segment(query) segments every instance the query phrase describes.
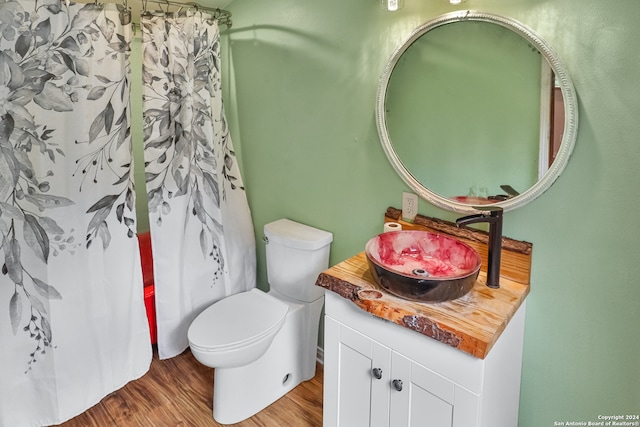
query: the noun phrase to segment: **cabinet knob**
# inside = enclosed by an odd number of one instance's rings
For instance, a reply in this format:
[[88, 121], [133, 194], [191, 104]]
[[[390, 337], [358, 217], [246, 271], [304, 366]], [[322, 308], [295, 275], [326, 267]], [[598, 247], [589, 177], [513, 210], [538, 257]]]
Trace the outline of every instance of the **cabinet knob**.
[[377, 379], [381, 379], [382, 377], [382, 369], [378, 368], [373, 368], [372, 371], [373, 376]]
[[393, 388], [398, 391], [402, 391], [403, 385], [403, 384], [402, 380], [398, 379], [394, 379], [392, 382]]

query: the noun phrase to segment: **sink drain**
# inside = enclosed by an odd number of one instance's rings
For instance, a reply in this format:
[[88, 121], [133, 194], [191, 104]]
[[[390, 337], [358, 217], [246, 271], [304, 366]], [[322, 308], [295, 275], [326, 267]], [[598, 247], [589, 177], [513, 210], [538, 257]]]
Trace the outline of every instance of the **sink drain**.
[[429, 272], [423, 269], [419, 268], [412, 270], [412, 273], [417, 276], [425, 277], [429, 277]]

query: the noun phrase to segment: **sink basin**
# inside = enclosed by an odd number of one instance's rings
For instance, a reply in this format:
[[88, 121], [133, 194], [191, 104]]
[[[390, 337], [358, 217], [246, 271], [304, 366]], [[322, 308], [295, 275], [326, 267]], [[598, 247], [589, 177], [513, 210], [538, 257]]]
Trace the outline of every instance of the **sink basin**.
[[471, 290], [478, 276], [481, 264], [481, 257], [472, 247], [456, 239], [440, 234], [415, 230], [402, 230], [383, 233], [373, 238], [366, 244], [365, 251], [371, 273], [378, 284], [387, 291], [399, 297], [415, 301], [442, 302], [462, 297]]
[[457, 196], [450, 198], [457, 202], [464, 203], [472, 205], [484, 205], [493, 204], [498, 202], [501, 200], [495, 200], [483, 197], [473, 196]]

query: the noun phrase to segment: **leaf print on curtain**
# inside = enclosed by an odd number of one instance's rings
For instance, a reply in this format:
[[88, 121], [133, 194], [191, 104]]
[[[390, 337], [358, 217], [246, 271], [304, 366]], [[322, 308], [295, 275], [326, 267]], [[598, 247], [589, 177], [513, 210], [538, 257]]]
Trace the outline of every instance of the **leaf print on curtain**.
[[149, 216], [153, 248], [159, 356], [163, 359], [177, 355], [188, 347], [187, 330], [196, 315], [217, 300], [255, 287], [255, 242], [251, 216], [223, 109], [220, 75], [220, 48], [218, 23], [207, 14], [191, 11], [179, 13], [151, 13], [143, 15], [141, 22], [143, 38], [143, 117], [145, 172], [149, 202]]
[[111, 392], [148, 371], [151, 349], [143, 299], [142, 278], [135, 234], [130, 127], [130, 25], [122, 25], [130, 16], [115, 5], [75, 4], [49, 1], [44, 4], [29, 0], [0, 2], [0, 262], [3, 266], [0, 281], [0, 425], [13, 426], [58, 424], [84, 411]]

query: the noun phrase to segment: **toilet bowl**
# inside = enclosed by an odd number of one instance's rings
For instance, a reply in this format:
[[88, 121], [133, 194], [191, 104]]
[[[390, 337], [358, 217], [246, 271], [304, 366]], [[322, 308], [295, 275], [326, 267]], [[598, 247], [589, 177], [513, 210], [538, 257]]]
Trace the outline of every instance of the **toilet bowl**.
[[[252, 290], [234, 295], [217, 302], [203, 311], [192, 323], [188, 331], [188, 339], [192, 353], [198, 361], [206, 366], [220, 368], [230, 368], [248, 364], [263, 355], [284, 323], [288, 309], [286, 304], [257, 289]], [[224, 325], [216, 328], [216, 334], [211, 333], [212, 325]]]
[[192, 353], [199, 362], [214, 369], [213, 417], [220, 424], [232, 424], [245, 420], [270, 405], [300, 383], [314, 377], [319, 323], [324, 300], [323, 290], [315, 285], [316, 277], [328, 267], [329, 247], [332, 240], [331, 233], [285, 219], [281, 219], [265, 225], [265, 235], [269, 292], [256, 289], [230, 296], [208, 307], [194, 319], [188, 331], [188, 339]]

